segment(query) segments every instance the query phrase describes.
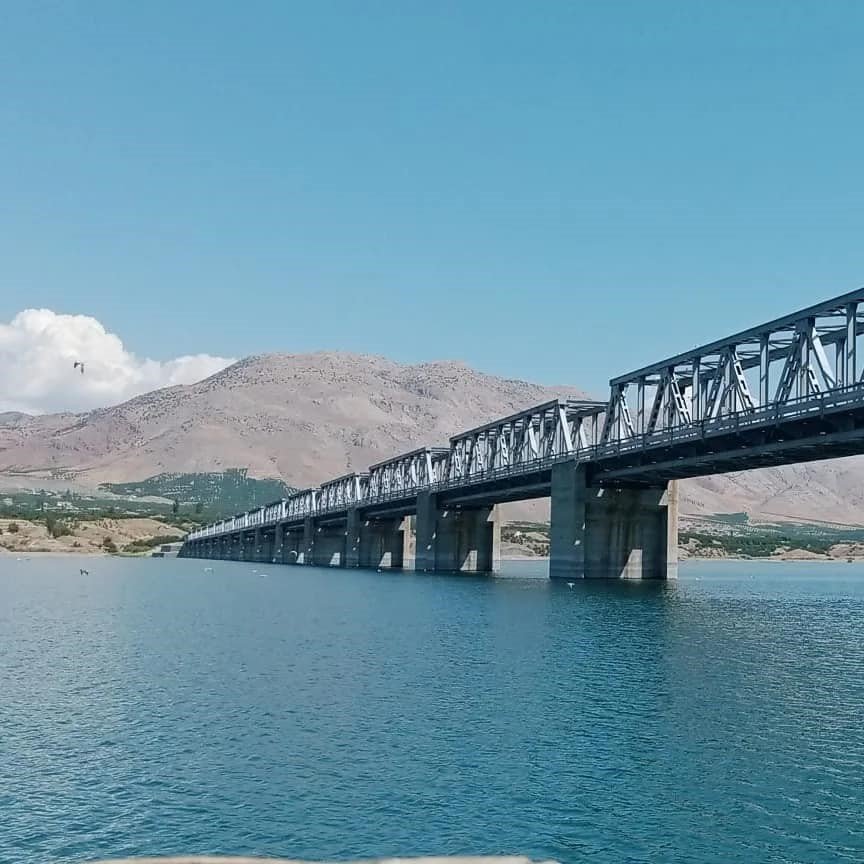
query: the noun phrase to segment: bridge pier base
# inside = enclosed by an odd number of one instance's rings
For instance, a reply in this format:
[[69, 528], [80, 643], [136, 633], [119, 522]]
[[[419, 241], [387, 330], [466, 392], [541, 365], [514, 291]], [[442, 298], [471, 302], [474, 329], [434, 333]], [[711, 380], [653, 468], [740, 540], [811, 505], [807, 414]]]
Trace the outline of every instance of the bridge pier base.
[[252, 536], [253, 540], [252, 554], [250, 560], [257, 563], [264, 561], [264, 535], [261, 528], [256, 528]]
[[303, 521], [303, 534], [300, 539], [300, 550], [297, 556], [297, 564], [315, 564], [315, 555], [313, 554], [315, 550], [315, 521], [311, 516], [307, 516]]
[[340, 564], [345, 567], [361, 567], [361, 542], [364, 526], [364, 521], [361, 517], [356, 507], [348, 508], [344, 544], [344, 551], [341, 557]]
[[274, 531], [271, 550], [270, 551], [270, 559], [272, 563], [284, 563], [283, 555], [284, 539], [284, 525], [277, 523], [274, 527]]
[[340, 523], [332, 523], [318, 524], [314, 525], [311, 547], [309, 551], [309, 563], [322, 567], [335, 566], [345, 566], [346, 558], [346, 528]]
[[587, 486], [586, 467], [569, 462], [553, 466], [551, 487], [550, 578], [664, 579], [677, 577], [678, 492], [676, 480], [664, 486], [648, 488], [604, 488]]
[[394, 518], [363, 520], [360, 526], [358, 566], [379, 569], [403, 569], [409, 556], [408, 551], [409, 536], [408, 521], [406, 517], [394, 517]]
[[417, 502], [415, 568], [419, 572], [470, 572], [487, 573], [497, 571], [500, 567], [500, 519], [498, 507], [492, 506], [470, 509], [458, 509], [439, 506], [436, 495], [427, 491], [420, 491]]

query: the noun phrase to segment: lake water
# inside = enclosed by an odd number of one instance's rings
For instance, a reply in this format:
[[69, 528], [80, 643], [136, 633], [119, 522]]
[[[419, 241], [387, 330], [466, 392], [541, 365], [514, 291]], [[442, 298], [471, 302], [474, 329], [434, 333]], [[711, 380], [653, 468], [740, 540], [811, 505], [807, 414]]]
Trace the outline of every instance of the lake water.
[[441, 577], [195, 561], [5, 557], [0, 569], [0, 862], [73, 862], [131, 854], [242, 853], [324, 858], [432, 853], [521, 853], [568, 862], [864, 862], [864, 568], [856, 565], [709, 563], [683, 565], [679, 581], [667, 584], [554, 584], [531, 576], [537, 565], [510, 565], [510, 578]]

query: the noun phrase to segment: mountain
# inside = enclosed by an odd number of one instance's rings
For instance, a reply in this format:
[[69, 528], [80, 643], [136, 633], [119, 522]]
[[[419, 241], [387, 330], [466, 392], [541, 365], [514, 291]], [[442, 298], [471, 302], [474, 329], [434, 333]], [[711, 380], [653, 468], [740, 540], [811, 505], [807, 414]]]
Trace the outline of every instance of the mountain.
[[559, 395], [583, 396], [576, 388], [552, 388], [481, 374], [458, 362], [443, 362], [406, 366], [379, 357], [334, 353], [302, 355], [272, 354], [247, 358], [194, 385], [167, 388], [142, 395], [120, 405], [83, 414], [63, 414], [26, 417], [0, 429], [0, 472], [52, 473], [99, 483], [138, 480], [164, 472], [193, 473], [245, 466], [254, 477], [278, 477], [295, 486], [313, 485], [423, 444], [443, 445], [456, 432]]
[[17, 426], [32, 416], [25, 413], [14, 411], [7, 411], [5, 412], [0, 412], [0, 426]]
[[[444, 445], [451, 434], [558, 396], [585, 397], [575, 387], [549, 387], [482, 374], [457, 361], [402, 365], [381, 357], [323, 352], [303, 355], [273, 354], [249, 357], [196, 384], [157, 390], [113, 407], [81, 414], [0, 415], [0, 477], [25, 477], [34, 485], [52, 478], [88, 485], [137, 481], [165, 472], [196, 473], [243, 467], [253, 476], [280, 478], [292, 486], [310, 486], [422, 445]], [[864, 523], [864, 457], [704, 478], [682, 484], [682, 510], [691, 513], [747, 511], [750, 515]]]

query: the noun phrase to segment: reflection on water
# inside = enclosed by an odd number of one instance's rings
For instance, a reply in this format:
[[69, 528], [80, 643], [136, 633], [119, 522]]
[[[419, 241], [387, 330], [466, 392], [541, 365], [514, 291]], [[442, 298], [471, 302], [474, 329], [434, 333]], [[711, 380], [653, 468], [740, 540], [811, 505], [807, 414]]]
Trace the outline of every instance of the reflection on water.
[[786, 862], [861, 861], [864, 854], [864, 569], [855, 565], [700, 563], [682, 565], [680, 580], [668, 583], [549, 583], [543, 562], [508, 562], [505, 578], [443, 577], [192, 561], [98, 559], [82, 577], [76, 559], [4, 559], [0, 560], [0, 861], [72, 861], [149, 852], [250, 853], [322, 858], [421, 853], [518, 852], [565, 861]]

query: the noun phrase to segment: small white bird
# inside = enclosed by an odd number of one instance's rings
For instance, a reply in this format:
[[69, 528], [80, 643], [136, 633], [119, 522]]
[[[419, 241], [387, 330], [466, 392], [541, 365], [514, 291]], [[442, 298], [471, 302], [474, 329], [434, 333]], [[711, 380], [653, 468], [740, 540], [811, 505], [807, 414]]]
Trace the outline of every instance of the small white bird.
[[75, 369], [79, 369], [80, 367], [80, 372], [83, 376], [84, 372], [84, 362], [79, 361], [75, 361], [73, 364], [73, 370]]
[[567, 582], [567, 586], [572, 590], [574, 586], [574, 583], [572, 582]]

